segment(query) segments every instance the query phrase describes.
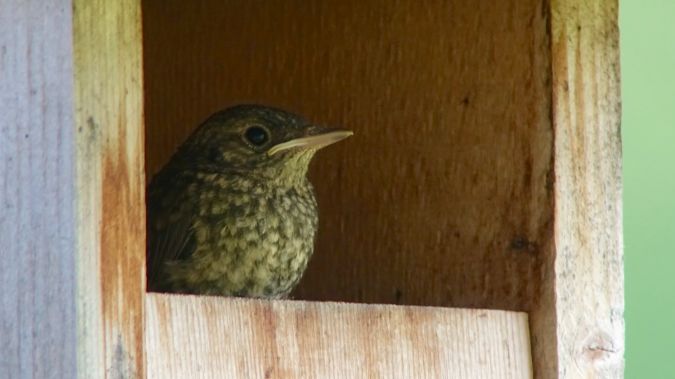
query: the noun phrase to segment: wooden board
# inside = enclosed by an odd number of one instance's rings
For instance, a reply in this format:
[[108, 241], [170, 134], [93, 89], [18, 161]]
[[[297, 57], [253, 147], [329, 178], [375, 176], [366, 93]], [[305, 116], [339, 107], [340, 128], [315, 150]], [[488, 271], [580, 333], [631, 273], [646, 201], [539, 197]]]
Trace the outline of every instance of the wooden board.
[[623, 376], [624, 330], [623, 268], [621, 180], [620, 88], [619, 73], [618, 2], [614, 0], [558, 0], [551, 3], [553, 90], [553, 121], [555, 133], [555, 280], [555, 303], [558, 351], [558, 373], [560, 378], [619, 378]]
[[73, 41], [74, 45], [75, 123], [77, 134], [77, 171], [78, 270], [78, 332], [86, 337], [78, 345], [81, 370], [77, 373], [83, 378], [144, 378], [143, 321], [143, 298], [145, 290], [145, 189], [143, 145], [144, 138], [143, 117], [142, 48], [140, 5], [139, 0], [109, 1], [76, 0], [73, 5], [74, 19]]
[[76, 149], [78, 248], [77, 264], [78, 284], [78, 332], [82, 339], [78, 342], [79, 378], [144, 378], [143, 324], [143, 297], [145, 289], [145, 206], [144, 201], [142, 57], [140, 13], [140, 4], [138, 0], [104, 1], [77, 0], [73, 4], [73, 23]]
[[144, 199], [140, 5], [138, 1], [10, 1], [0, 2], [0, 236], [0, 254], [4, 263], [0, 268], [0, 286], [4, 290], [0, 302], [0, 378], [144, 378], [143, 334], [144, 254]]
[[527, 319], [526, 314], [514, 312], [332, 303], [318, 303], [287, 301], [266, 301], [172, 295], [149, 294], [146, 298], [146, 341], [149, 378], [408, 378], [528, 378], [532, 377]]
[[9, 0], [0, 2], [0, 254], [3, 263], [0, 269], [0, 378], [74, 378], [77, 373], [77, 341], [78, 329], [75, 267], [77, 226], [74, 205], [77, 194], [74, 183], [75, 147], [72, 74], [73, 70], [71, 9], [69, 1], [40, 1]]

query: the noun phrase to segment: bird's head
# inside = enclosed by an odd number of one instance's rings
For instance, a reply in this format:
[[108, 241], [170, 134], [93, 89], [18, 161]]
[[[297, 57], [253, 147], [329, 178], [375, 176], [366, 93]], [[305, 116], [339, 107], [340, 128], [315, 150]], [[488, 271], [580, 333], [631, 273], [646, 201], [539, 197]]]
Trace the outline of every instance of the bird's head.
[[246, 173], [259, 176], [267, 180], [276, 180], [291, 181], [304, 178], [310, 161], [317, 150], [348, 137], [354, 133], [343, 129], [323, 127], [310, 124], [297, 115], [281, 110], [258, 105], [239, 105], [216, 113], [203, 122], [180, 149], [186, 152], [181, 155], [190, 159], [183, 164], [219, 171], [228, 171]]

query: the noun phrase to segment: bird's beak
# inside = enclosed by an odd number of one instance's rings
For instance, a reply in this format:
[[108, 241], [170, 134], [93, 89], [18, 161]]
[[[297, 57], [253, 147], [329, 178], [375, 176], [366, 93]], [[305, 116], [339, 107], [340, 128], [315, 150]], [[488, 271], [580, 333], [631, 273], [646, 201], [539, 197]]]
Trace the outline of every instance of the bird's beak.
[[312, 127], [308, 129], [307, 135], [302, 137], [293, 139], [273, 146], [266, 152], [270, 156], [280, 152], [295, 148], [301, 148], [305, 149], [309, 148], [318, 149], [334, 143], [353, 135], [353, 131], [336, 128]]

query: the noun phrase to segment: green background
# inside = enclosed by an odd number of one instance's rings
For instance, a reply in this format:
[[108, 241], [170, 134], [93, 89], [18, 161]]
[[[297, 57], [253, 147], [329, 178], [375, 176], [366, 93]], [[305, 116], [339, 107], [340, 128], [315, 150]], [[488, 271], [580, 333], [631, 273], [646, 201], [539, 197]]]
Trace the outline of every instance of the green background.
[[622, 119], [624, 183], [624, 222], [626, 301], [626, 378], [675, 378], [675, 0], [620, 0], [620, 16], [623, 114]]

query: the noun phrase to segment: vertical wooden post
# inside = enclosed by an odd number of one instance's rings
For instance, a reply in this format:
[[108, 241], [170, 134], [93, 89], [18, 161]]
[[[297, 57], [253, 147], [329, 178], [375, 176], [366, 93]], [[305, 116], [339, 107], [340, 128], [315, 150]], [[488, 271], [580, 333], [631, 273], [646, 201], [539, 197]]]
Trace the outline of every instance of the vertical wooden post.
[[[618, 28], [618, 4], [616, 0], [552, 0], [551, 6], [552, 79], [555, 163], [555, 223], [554, 227], [555, 261], [555, 302], [557, 333], [558, 374], [560, 378], [619, 378], [623, 376], [624, 325], [621, 183], [620, 104]], [[538, 377], [553, 377], [544, 372]]]
[[73, 378], [76, 373], [77, 322], [76, 315], [76, 235], [75, 204], [77, 193], [74, 180], [74, 164], [75, 130], [73, 126], [72, 46], [71, 9], [69, 1], [38, 1], [9, 0], [0, 2], [0, 241], [0, 289], [0, 378]]
[[74, 5], [75, 100], [76, 108], [75, 119], [77, 127], [78, 255], [79, 293], [86, 301], [78, 304], [78, 314], [83, 322], [82, 327], [99, 332], [103, 342], [86, 339], [95, 346], [80, 344], [79, 356], [92, 360], [91, 349], [102, 348], [103, 365], [92, 365], [106, 370], [96, 377], [141, 378], [144, 372], [143, 333], [143, 298], [145, 290], [145, 229], [143, 133], [142, 44], [139, 0], [109, 1], [75, 0]]
[[144, 378], [143, 333], [144, 257], [144, 204], [141, 37], [139, 1], [28, 1], [8, 0], [0, 3], [0, 222], [1, 253], [0, 282], [3, 290], [1, 311], [0, 378]]

